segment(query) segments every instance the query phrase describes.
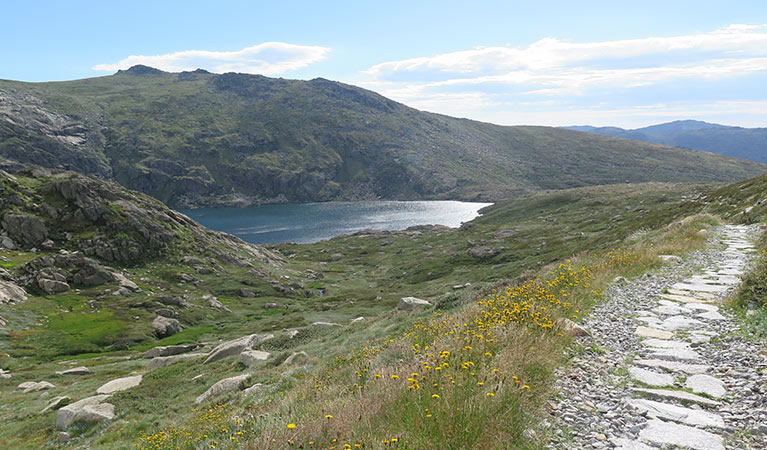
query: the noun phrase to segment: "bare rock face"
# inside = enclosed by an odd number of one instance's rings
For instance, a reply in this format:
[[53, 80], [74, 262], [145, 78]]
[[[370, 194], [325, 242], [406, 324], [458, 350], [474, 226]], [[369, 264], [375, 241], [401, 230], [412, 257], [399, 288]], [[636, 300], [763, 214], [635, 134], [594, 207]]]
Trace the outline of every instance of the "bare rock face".
[[15, 242], [27, 247], [39, 246], [48, 239], [48, 230], [43, 221], [36, 217], [28, 215], [10, 213], [6, 213], [2, 219], [2, 227]]
[[398, 302], [397, 310], [402, 311], [411, 311], [422, 308], [426, 308], [432, 306], [431, 302], [413, 297], [405, 297], [400, 299], [399, 304]]
[[178, 320], [161, 316], [158, 316], [153, 320], [152, 325], [155, 330], [155, 334], [160, 338], [168, 337], [181, 331], [182, 327]]
[[56, 424], [56, 428], [60, 430], [64, 430], [74, 423], [95, 423], [107, 420], [111, 420], [115, 417], [113, 404], [103, 402], [111, 396], [107, 395], [97, 395], [89, 397], [63, 407], [58, 410]]

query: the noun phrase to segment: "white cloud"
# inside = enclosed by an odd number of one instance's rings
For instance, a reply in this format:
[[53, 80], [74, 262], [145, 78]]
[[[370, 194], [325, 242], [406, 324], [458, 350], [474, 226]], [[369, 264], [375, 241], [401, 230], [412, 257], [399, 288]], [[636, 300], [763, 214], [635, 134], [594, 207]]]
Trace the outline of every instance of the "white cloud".
[[496, 75], [520, 70], [541, 71], [610, 60], [628, 60], [632, 58], [673, 56], [678, 57], [702, 57], [711, 53], [722, 55], [767, 55], [767, 25], [732, 25], [726, 28], [702, 34], [685, 35], [669, 37], [651, 37], [636, 39], [581, 43], [566, 42], [552, 37], [544, 38], [525, 47], [484, 47], [429, 56], [379, 63], [364, 72], [378, 79], [389, 79], [397, 74], [412, 73], [452, 74], [458, 77], [482, 75]]
[[306, 46], [277, 42], [266, 42], [237, 51], [221, 52], [198, 50], [187, 50], [169, 54], [148, 56], [144, 55], [133, 55], [113, 64], [101, 64], [94, 66], [92, 70], [113, 72], [122, 69], [126, 69], [134, 65], [140, 64], [171, 72], [176, 72], [201, 68], [217, 73], [230, 72], [238, 72], [274, 76], [302, 68], [325, 59], [330, 51], [329, 48], [318, 46]]
[[[656, 119], [693, 117], [707, 119], [706, 115], [732, 119], [737, 113], [732, 109], [723, 110], [722, 105], [729, 101], [728, 92], [742, 99], [744, 95], [738, 93], [740, 80], [767, 79], [767, 25], [734, 24], [711, 32], [675, 36], [589, 42], [568, 42], [552, 37], [543, 38], [527, 46], [505, 46], [483, 47], [376, 64], [361, 73], [356, 83], [414, 107], [447, 114], [504, 124], [523, 123], [549, 125], [612, 121], [616, 125], [631, 125]], [[749, 123], [766, 122], [764, 112], [760, 115], [744, 104], [727, 103], [740, 106]], [[751, 99], [762, 101], [766, 96], [754, 91]], [[675, 103], [663, 112], [669, 93]]]

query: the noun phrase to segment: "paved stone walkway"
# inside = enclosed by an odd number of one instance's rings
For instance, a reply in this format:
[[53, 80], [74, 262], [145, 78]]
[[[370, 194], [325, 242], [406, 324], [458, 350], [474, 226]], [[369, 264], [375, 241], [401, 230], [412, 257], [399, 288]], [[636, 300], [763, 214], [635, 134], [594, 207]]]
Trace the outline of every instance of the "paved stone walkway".
[[[708, 323], [726, 319], [719, 311], [716, 294], [722, 294], [739, 283], [748, 257], [746, 253], [754, 250], [745, 227], [727, 226], [723, 229], [724, 242], [728, 246], [724, 252], [725, 259], [715, 267], [706, 268], [702, 275], [695, 275], [671, 286], [654, 307], [639, 318], [646, 325], [637, 327], [635, 332], [644, 348], [629, 370], [631, 378], [648, 388], [633, 388], [634, 398], [627, 401], [635, 410], [649, 419], [639, 433], [638, 438], [618, 440], [619, 450], [646, 450], [654, 447], [708, 450], [725, 450], [723, 432], [726, 424], [716, 408], [722, 404], [719, 400], [728, 395], [724, 382], [714, 375], [714, 362], [708, 360], [691, 345], [700, 348], [719, 335]], [[682, 382], [685, 390], [669, 388]]]
[[605, 302], [590, 312], [584, 323], [593, 336], [581, 338], [572, 347], [570, 364], [558, 370], [558, 400], [549, 403], [551, 419], [547, 426], [550, 439], [547, 449], [593, 449], [650, 450], [665, 449], [742, 450], [767, 449], [767, 350], [763, 342], [747, 339], [737, 330], [738, 324], [725, 310], [720, 310], [721, 302], [737, 288], [749, 262], [757, 255], [752, 244], [758, 233], [755, 226], [723, 226], [711, 231], [711, 241], [724, 243], [726, 249], [716, 246], [696, 252], [630, 282], [617, 282], [605, 292]]

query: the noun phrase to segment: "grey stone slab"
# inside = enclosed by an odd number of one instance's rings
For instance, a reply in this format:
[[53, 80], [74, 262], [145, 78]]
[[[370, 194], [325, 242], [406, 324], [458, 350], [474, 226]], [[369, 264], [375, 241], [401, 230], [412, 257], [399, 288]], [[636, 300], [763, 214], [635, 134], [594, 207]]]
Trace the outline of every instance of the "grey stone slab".
[[652, 316], [640, 316], [642, 317], [637, 317], [637, 319], [635, 320], [648, 324], [646, 325], [657, 326], [662, 325], [663, 321], [656, 317]]
[[688, 309], [695, 311], [716, 312], [720, 309], [716, 306], [711, 304], [699, 303], [692, 302], [685, 305]]
[[716, 311], [709, 311], [707, 312], [701, 313], [696, 315], [696, 317], [708, 320], [724, 320], [727, 318], [724, 316]]
[[694, 292], [715, 293], [721, 293], [726, 292], [729, 288], [728, 286], [720, 285], [712, 285], [703, 283], [689, 282], [680, 282], [672, 285], [672, 289], [688, 291]]
[[661, 305], [652, 309], [652, 312], [657, 314], [664, 315], [670, 315], [689, 314], [693, 312], [690, 309], [676, 305]]
[[635, 361], [636, 364], [647, 367], [662, 368], [674, 372], [681, 372], [694, 375], [695, 374], [702, 374], [711, 371], [711, 365], [699, 364], [692, 364], [674, 361], [670, 361], [659, 359], [640, 359]]
[[702, 292], [691, 292], [687, 290], [668, 289], [668, 295], [674, 295], [686, 297], [692, 297], [696, 299], [696, 301], [707, 300], [713, 300], [717, 297], [713, 294]]
[[693, 350], [688, 348], [664, 348], [660, 349], [651, 349], [649, 357], [674, 361], [692, 361], [694, 362], [701, 361], [702, 358], [700, 354]]
[[669, 339], [673, 338], [673, 333], [665, 330], [661, 330], [654, 328], [642, 326], [638, 326], [635, 331], [636, 335], [641, 337], [661, 339]]
[[697, 374], [688, 378], [685, 383], [685, 387], [692, 389], [696, 393], [701, 393], [709, 395], [715, 398], [722, 398], [726, 393], [725, 385], [722, 381], [712, 376], [701, 374]]
[[706, 325], [702, 322], [692, 318], [680, 315], [675, 315], [665, 319], [660, 327], [661, 328], [668, 331], [676, 331], [680, 330], [697, 329]]
[[653, 397], [665, 400], [675, 400], [698, 403], [698, 404], [706, 406], [717, 406], [721, 404], [720, 402], [684, 391], [665, 389], [632, 388], [634, 392], [644, 393]]
[[725, 424], [723, 418], [716, 414], [710, 412], [673, 405], [646, 399], [631, 399], [628, 404], [642, 413], [647, 413], [648, 417], [652, 419], [658, 418], [681, 423], [687, 425], [694, 426], [724, 428]]
[[640, 441], [663, 446], [675, 446], [687, 449], [702, 450], [724, 450], [723, 438], [716, 434], [690, 426], [661, 421], [656, 419], [649, 421], [646, 427], [640, 431], [639, 437]]
[[640, 343], [648, 347], [662, 349], [677, 349], [688, 348], [690, 347], [689, 343], [679, 341], [665, 340], [651, 338], [649, 339], [643, 339]]
[[660, 373], [637, 367], [629, 367], [629, 373], [632, 379], [650, 386], [661, 387], [672, 386], [675, 380], [674, 376], [666, 373]]

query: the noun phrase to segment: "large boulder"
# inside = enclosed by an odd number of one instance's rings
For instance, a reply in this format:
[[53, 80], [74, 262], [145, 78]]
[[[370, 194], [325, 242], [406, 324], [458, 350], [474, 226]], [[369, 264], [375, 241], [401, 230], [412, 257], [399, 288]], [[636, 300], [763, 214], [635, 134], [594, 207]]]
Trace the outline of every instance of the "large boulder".
[[158, 368], [163, 367], [179, 362], [197, 359], [204, 357], [209, 355], [206, 353], [187, 353], [183, 354], [161, 357], [156, 357], [151, 359], [147, 367], [147, 370], [150, 371]]
[[48, 239], [48, 231], [43, 221], [36, 217], [27, 215], [20, 214], [6, 213], [2, 219], [2, 227], [15, 242], [27, 246], [38, 246]]
[[51, 402], [41, 411], [41, 415], [47, 413], [48, 411], [57, 410], [64, 406], [68, 405], [72, 402], [71, 398], [67, 396], [58, 396], [53, 398]]
[[60, 430], [64, 430], [74, 423], [95, 423], [107, 420], [112, 420], [114, 417], [114, 405], [103, 402], [111, 396], [108, 395], [98, 395], [89, 397], [63, 407], [58, 410], [56, 424], [56, 428]]
[[212, 351], [204, 362], [206, 364], [219, 360], [226, 357], [240, 354], [242, 351], [247, 350], [257, 343], [273, 337], [273, 335], [265, 335], [253, 334], [222, 343]]
[[226, 392], [237, 390], [242, 390], [246, 387], [245, 382], [250, 376], [250, 374], [246, 374], [224, 379], [217, 382], [202, 394], [195, 399], [195, 402], [199, 404], [215, 396], [221, 395]]
[[424, 308], [432, 306], [431, 302], [413, 297], [405, 297], [401, 298], [397, 306], [397, 310], [402, 311], [410, 311], [415, 310], [420, 308]]
[[24, 393], [33, 392], [50, 389], [55, 387], [52, 383], [45, 381], [39, 382], [25, 382], [18, 385], [18, 389]]
[[69, 290], [70, 286], [67, 282], [46, 278], [40, 278], [37, 282], [40, 289], [47, 294], [51, 295]]
[[259, 363], [268, 359], [271, 353], [255, 350], [246, 350], [239, 354], [239, 361], [246, 367], [251, 367]]
[[121, 378], [116, 379], [106, 383], [97, 389], [97, 394], [110, 394], [126, 390], [139, 385], [143, 379], [142, 375], [138, 375], [136, 376], [132, 376]]
[[152, 325], [155, 330], [155, 334], [160, 338], [168, 337], [181, 331], [182, 327], [178, 320], [165, 317], [162, 316], [158, 316], [153, 320]]

